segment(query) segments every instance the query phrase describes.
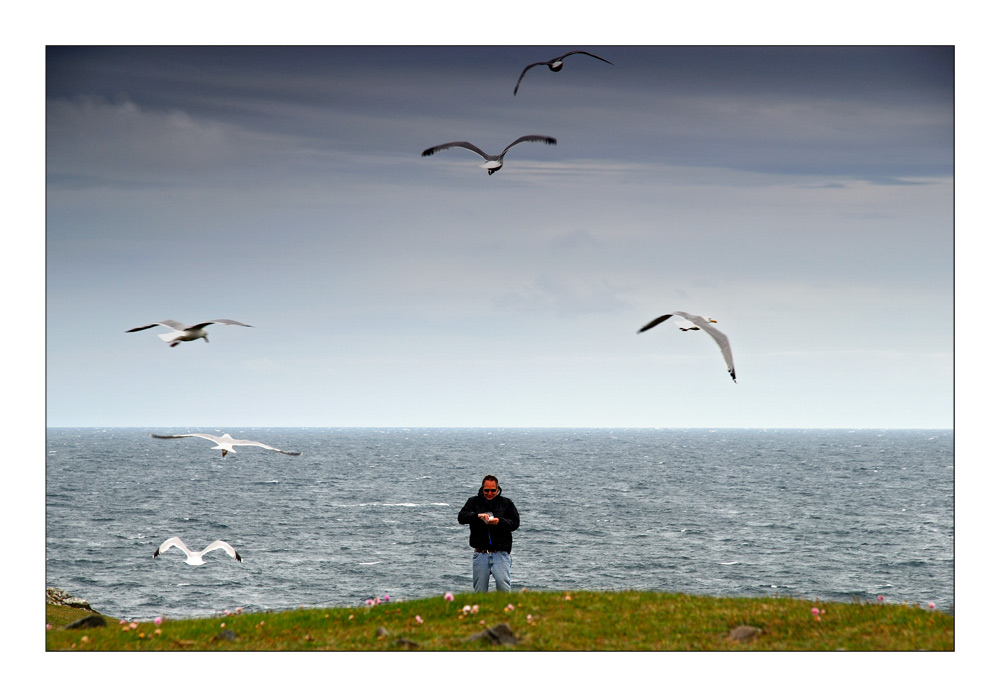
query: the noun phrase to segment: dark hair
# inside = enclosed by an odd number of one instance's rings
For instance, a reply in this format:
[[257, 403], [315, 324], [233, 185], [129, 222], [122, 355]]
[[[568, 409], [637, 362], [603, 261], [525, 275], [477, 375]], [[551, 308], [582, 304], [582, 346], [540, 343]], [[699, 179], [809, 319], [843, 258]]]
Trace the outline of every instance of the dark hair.
[[499, 482], [496, 476], [489, 474], [488, 474], [483, 478], [481, 486], [485, 486], [485, 482], [488, 480], [492, 480], [494, 482], [499, 486]]

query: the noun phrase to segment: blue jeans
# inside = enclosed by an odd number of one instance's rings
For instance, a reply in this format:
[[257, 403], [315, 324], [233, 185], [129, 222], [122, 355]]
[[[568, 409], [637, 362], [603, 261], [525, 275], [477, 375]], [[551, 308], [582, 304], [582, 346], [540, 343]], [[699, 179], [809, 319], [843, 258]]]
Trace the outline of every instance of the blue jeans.
[[510, 591], [511, 583], [511, 560], [509, 552], [500, 551], [489, 553], [473, 552], [473, 582], [474, 592], [488, 593], [490, 575], [494, 578], [497, 591]]

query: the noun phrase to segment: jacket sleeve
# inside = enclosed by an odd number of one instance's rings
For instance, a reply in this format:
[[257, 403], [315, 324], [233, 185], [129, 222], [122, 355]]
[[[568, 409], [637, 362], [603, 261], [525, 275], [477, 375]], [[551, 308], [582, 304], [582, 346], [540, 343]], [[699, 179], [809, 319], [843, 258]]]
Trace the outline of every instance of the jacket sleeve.
[[475, 509], [475, 501], [476, 497], [470, 497], [458, 514], [458, 523], [465, 525], [469, 525], [475, 522], [479, 521], [477, 513]]
[[500, 521], [499, 525], [508, 532], [512, 532], [518, 529], [520, 523], [519, 514], [513, 502], [508, 499], [502, 515]]

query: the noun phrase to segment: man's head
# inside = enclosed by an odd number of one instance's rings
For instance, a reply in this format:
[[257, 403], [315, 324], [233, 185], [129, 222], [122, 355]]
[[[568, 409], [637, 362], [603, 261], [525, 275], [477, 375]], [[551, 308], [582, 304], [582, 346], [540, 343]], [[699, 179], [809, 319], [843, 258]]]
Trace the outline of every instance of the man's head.
[[483, 494], [488, 500], [492, 500], [499, 493], [499, 487], [497, 478], [492, 475], [486, 475], [482, 482], [482, 488]]

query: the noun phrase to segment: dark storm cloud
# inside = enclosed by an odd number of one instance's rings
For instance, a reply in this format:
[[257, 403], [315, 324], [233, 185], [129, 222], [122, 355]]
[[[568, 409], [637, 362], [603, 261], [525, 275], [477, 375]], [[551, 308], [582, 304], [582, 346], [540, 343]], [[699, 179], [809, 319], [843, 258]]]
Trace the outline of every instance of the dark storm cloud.
[[772, 173], [822, 173], [871, 179], [949, 175], [952, 169], [954, 56], [952, 47], [588, 47], [612, 60], [613, 66], [582, 57], [557, 74], [537, 69], [516, 98], [510, 92], [523, 64], [555, 55], [559, 49], [523, 46], [501, 47], [173, 47], [50, 48], [47, 93], [52, 103], [84, 97], [131, 103], [150, 113], [181, 112], [189, 118], [287, 137], [306, 145], [358, 152], [384, 152], [406, 156], [446, 140], [472, 140], [489, 150], [525, 133], [544, 133], [559, 138], [564, 159], [597, 159], [691, 166], [713, 166]]

